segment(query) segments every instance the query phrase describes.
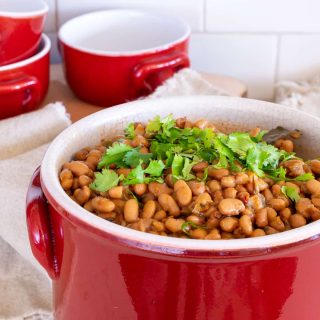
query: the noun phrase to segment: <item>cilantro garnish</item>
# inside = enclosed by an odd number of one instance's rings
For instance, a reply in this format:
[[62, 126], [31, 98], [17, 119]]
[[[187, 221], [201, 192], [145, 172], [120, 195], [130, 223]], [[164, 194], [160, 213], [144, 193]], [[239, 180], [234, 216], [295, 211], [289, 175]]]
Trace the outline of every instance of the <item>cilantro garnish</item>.
[[153, 156], [152, 153], [143, 154], [138, 151], [139, 148], [135, 148], [130, 150], [124, 155], [124, 159], [125, 164], [131, 167], [136, 167], [140, 162], [144, 163], [148, 163], [152, 157]]
[[[162, 175], [164, 168], [171, 169], [174, 180], [180, 179], [189, 180], [197, 179], [192, 169], [194, 165], [202, 161], [206, 161], [215, 168], [229, 168], [233, 171], [246, 170], [250, 170], [260, 177], [267, 176], [276, 181], [307, 181], [314, 178], [310, 172], [294, 178], [287, 177], [285, 168], [279, 167], [280, 163], [295, 158], [295, 154], [280, 150], [262, 139], [267, 131], [262, 131], [255, 137], [251, 137], [248, 132], [235, 132], [228, 134], [216, 133], [210, 128], [200, 129], [195, 127], [183, 129], [176, 127], [176, 122], [171, 114], [163, 118], [157, 116], [147, 124], [146, 131], [150, 145], [150, 153], [144, 154], [139, 152], [139, 147], [135, 148], [121, 142], [117, 142], [107, 149], [98, 165], [98, 169], [108, 168], [112, 164], [118, 168], [122, 167], [133, 168], [123, 182], [126, 185], [141, 183], [149, 183], [153, 181], [163, 182]], [[130, 123], [125, 130], [126, 139], [133, 139], [135, 135], [134, 124]], [[206, 181], [208, 174], [208, 168], [204, 172], [202, 181]], [[102, 183], [98, 179], [97, 186]]]
[[141, 163], [139, 163], [139, 165], [129, 173], [123, 182], [125, 185], [129, 185], [138, 184], [144, 183], [144, 171], [141, 165]]
[[162, 160], [151, 160], [148, 166], [144, 171], [145, 173], [149, 174], [154, 177], [160, 177], [165, 167], [165, 165]]
[[297, 202], [300, 198], [299, 194], [298, 193], [294, 187], [282, 186], [281, 189], [282, 193], [291, 200], [295, 202]]
[[116, 164], [118, 167], [125, 166], [125, 164], [123, 160], [127, 152], [132, 149], [132, 147], [128, 145], [121, 143], [115, 143], [115, 144], [107, 149], [105, 154], [103, 155], [101, 160], [98, 165], [98, 169], [100, 169], [104, 167], [108, 167], [111, 164]]
[[125, 132], [125, 136], [130, 139], [133, 139], [135, 136], [134, 123], [130, 123], [124, 130]]
[[107, 169], [102, 169], [102, 172], [99, 172], [95, 173], [95, 178], [94, 182], [91, 183], [90, 186], [91, 189], [96, 191], [103, 192], [107, 191], [113, 187], [117, 186], [119, 182], [119, 181], [123, 179], [122, 175], [120, 176], [115, 172], [111, 170]]

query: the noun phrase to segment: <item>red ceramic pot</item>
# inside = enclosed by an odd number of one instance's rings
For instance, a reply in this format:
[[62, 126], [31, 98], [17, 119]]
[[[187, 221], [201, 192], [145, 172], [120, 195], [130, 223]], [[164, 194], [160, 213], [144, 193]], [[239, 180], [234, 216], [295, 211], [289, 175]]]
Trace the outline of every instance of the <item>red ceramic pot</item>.
[[44, 26], [45, 19], [48, 9], [47, 4], [42, 0], [34, 0], [30, 1], [22, 0], [2, 0], [0, 4], [0, 66], [23, 60], [35, 54], [38, 49], [41, 40], [41, 36]]
[[35, 256], [52, 278], [55, 319], [60, 320], [112, 320], [257, 320], [281, 320], [320, 319], [319, 297], [320, 293], [320, 220], [300, 228], [264, 237], [232, 240], [200, 240], [172, 238], [139, 232], [104, 220], [88, 212], [71, 200], [59, 184], [58, 173], [63, 163], [70, 160], [76, 151], [85, 146], [98, 144], [102, 137], [112, 137], [120, 132], [126, 124], [132, 121], [146, 121], [158, 114], [164, 116], [171, 112], [177, 117], [186, 116], [191, 119], [208, 118], [226, 129], [231, 128], [247, 129], [257, 126], [268, 129], [278, 125], [293, 129], [298, 128], [304, 133], [301, 142], [304, 149], [314, 152], [305, 156], [310, 157], [319, 154], [320, 120], [299, 111], [266, 102], [238, 98], [218, 97], [186, 97], [134, 102], [104, 110], [79, 121], [60, 134], [50, 146], [39, 169], [33, 176], [27, 196], [27, 219], [31, 247]]
[[180, 69], [189, 66], [189, 60], [187, 54], [190, 29], [186, 24], [179, 20], [170, 17], [144, 12], [128, 10], [110, 10], [91, 13], [76, 18], [63, 25], [59, 31], [59, 38], [66, 79], [70, 87], [79, 98], [93, 104], [106, 107], [132, 100], [150, 93], [160, 84]]
[[0, 119], [15, 116], [35, 109], [39, 107], [47, 92], [49, 81], [49, 68], [50, 60], [49, 56], [51, 47], [50, 40], [46, 35], [42, 35], [42, 40], [39, 46], [36, 54], [29, 58], [19, 62], [0, 67]]

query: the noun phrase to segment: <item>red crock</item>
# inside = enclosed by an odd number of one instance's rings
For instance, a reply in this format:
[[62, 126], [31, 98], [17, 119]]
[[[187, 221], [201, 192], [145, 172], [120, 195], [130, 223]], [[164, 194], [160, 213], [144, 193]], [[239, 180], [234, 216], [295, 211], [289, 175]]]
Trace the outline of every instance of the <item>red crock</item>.
[[44, 26], [45, 19], [48, 9], [47, 4], [42, 0], [34, 0], [30, 1], [20, 0], [7, 0], [5, 1], [1, 1], [0, 12], [0, 66], [9, 64], [29, 58], [37, 52], [41, 40], [41, 36]]
[[42, 35], [42, 40], [39, 46], [36, 54], [29, 58], [15, 63], [4, 66], [0, 66], [0, 119], [2, 119], [18, 115], [30, 111], [34, 110], [39, 107], [47, 92], [49, 83], [50, 48], [51, 46], [50, 40], [46, 35]]
[[190, 30], [186, 24], [175, 18], [140, 11], [128, 10], [110, 10], [91, 13], [72, 19], [62, 26], [59, 32], [60, 46], [66, 79], [71, 89], [80, 99], [96, 105], [106, 107], [129, 101], [148, 94], [164, 81], [172, 76], [177, 71], [190, 65], [187, 53]]
[[58, 136], [50, 146], [39, 169], [35, 172], [30, 185], [27, 198], [27, 221], [31, 247], [35, 256], [51, 277], [53, 286], [54, 316], [56, 320], [99, 320], [103, 319], [128, 320], [213, 320], [281, 320], [320, 319], [319, 297], [320, 293], [320, 220], [293, 230], [263, 237], [231, 240], [198, 240], [173, 238], [144, 233], [120, 226], [100, 218], [88, 212], [71, 200], [59, 184], [58, 173], [63, 163], [70, 160], [74, 153], [82, 147], [99, 143], [102, 137], [116, 136], [130, 121], [146, 121], [158, 114], [164, 116], [170, 113], [177, 117], [186, 116], [192, 119], [207, 118], [226, 129], [236, 127], [241, 130], [258, 126], [269, 129], [278, 125], [291, 129], [299, 128], [303, 133], [301, 144], [307, 158], [319, 153], [320, 119], [296, 110], [267, 102], [236, 98], [220, 97], [187, 97], [134, 102], [102, 111], [78, 121]]

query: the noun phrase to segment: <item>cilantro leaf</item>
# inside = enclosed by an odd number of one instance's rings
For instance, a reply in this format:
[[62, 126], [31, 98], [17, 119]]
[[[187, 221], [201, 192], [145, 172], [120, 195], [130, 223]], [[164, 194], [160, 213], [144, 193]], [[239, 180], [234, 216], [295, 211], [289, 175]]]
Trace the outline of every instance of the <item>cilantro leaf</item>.
[[229, 135], [228, 134], [228, 139], [226, 145], [235, 153], [239, 155], [240, 159], [244, 159], [246, 157], [248, 150], [249, 150], [255, 147], [255, 142], [253, 142], [249, 134], [249, 133], [234, 132]]
[[182, 170], [184, 166], [184, 158], [180, 155], [174, 155], [174, 157], [172, 163], [172, 175], [177, 177], [182, 175]]
[[126, 153], [123, 160], [125, 164], [131, 167], [137, 167], [142, 160], [142, 163], [148, 163], [148, 161], [152, 158], [153, 154], [151, 153], [143, 154], [138, 151], [139, 148], [136, 148], [132, 149], [127, 152]]
[[126, 164], [122, 161], [127, 152], [132, 149], [132, 147], [128, 145], [121, 143], [115, 143], [115, 144], [107, 149], [101, 160], [98, 164], [98, 169], [100, 169], [104, 167], [108, 167], [111, 164], [115, 164], [119, 167], [125, 165]]
[[255, 142], [261, 142], [264, 136], [268, 131], [264, 130], [261, 130], [255, 137], [251, 137], [251, 139]]
[[185, 180], [190, 180], [195, 179], [195, 176], [192, 174], [191, 173], [192, 167], [196, 164], [200, 162], [199, 160], [193, 161], [191, 163], [189, 158], [185, 158], [184, 163], [184, 165], [182, 169], [182, 178]]
[[294, 187], [282, 186], [281, 189], [282, 193], [291, 200], [295, 202], [297, 202], [300, 198], [299, 194], [298, 193]]
[[313, 175], [310, 173], [306, 173], [301, 175], [300, 175], [293, 179], [292, 180], [300, 181], [303, 182], [315, 179]]
[[150, 174], [150, 176], [156, 177], [160, 177], [165, 167], [165, 165], [162, 160], [151, 160], [148, 166], [144, 171], [145, 173]]
[[144, 171], [140, 163], [137, 167], [130, 172], [124, 180], [123, 182], [125, 185], [129, 185], [136, 184], [144, 183]]
[[181, 232], [182, 230], [185, 234], [190, 235], [190, 233], [191, 229], [195, 229], [199, 228], [203, 229], [207, 229], [207, 227], [198, 225], [191, 221], [188, 221], [184, 222], [181, 226]]
[[146, 127], [146, 133], [148, 134], [155, 133], [159, 131], [161, 127], [160, 117], [158, 114], [153, 120], [149, 121], [149, 122]]
[[118, 177], [117, 173], [112, 170], [107, 169], [103, 169], [101, 173], [99, 172], [95, 173], [95, 180], [91, 183], [89, 187], [93, 190], [101, 192], [103, 192], [107, 191], [113, 187], [117, 186], [119, 182], [123, 177], [122, 175]]
[[125, 133], [125, 136], [130, 139], [133, 139], [135, 137], [134, 124], [135, 123], [131, 123], [124, 129]]

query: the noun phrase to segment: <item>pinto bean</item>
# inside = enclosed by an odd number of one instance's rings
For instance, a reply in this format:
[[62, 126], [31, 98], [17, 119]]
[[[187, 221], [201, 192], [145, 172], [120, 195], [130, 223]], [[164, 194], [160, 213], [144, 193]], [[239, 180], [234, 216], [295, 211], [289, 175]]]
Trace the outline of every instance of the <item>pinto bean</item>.
[[76, 202], [81, 205], [88, 201], [90, 197], [91, 193], [90, 189], [86, 186], [83, 187], [75, 190], [73, 195]]
[[172, 189], [167, 186], [168, 185], [164, 183], [152, 182], [148, 185], [149, 192], [151, 192], [155, 197], [159, 197], [162, 194], [170, 194], [174, 191]]
[[112, 212], [115, 208], [115, 204], [110, 200], [100, 196], [92, 199], [92, 205], [95, 210], [101, 212]]
[[139, 183], [141, 184], [137, 184], [133, 185], [133, 189], [135, 194], [139, 196], [142, 196], [147, 190], [147, 185], [144, 183]]
[[282, 199], [278, 198], [274, 198], [274, 199], [269, 200], [268, 204], [269, 206], [277, 211], [279, 211], [285, 208], [286, 206], [286, 202]]
[[254, 230], [253, 231], [251, 235], [251, 237], [256, 237], [265, 236], [266, 234], [264, 230], [258, 228]]
[[318, 160], [311, 160], [309, 163], [309, 165], [313, 173], [314, 172], [316, 174], [320, 174], [320, 161]]
[[239, 220], [239, 224], [242, 231], [246, 236], [250, 236], [252, 234], [253, 230], [252, 222], [249, 216], [247, 215], [243, 215]]
[[71, 171], [72, 170], [67, 169], [63, 169], [60, 174], [59, 176], [61, 185], [64, 190], [70, 190], [73, 185], [73, 175]]
[[192, 193], [191, 189], [186, 182], [182, 180], [178, 180], [174, 185], [174, 191], [175, 191], [178, 202], [181, 206], [187, 206], [191, 203], [192, 199]]
[[237, 194], [237, 190], [235, 188], [229, 187], [230, 188], [225, 188], [223, 191], [223, 197], [226, 198], [236, 198]]
[[192, 167], [192, 170], [195, 172], [203, 172], [205, 168], [209, 167], [208, 166], [208, 162], [204, 161], [200, 162], [196, 164]]
[[223, 231], [228, 232], [232, 232], [238, 227], [239, 223], [239, 219], [238, 219], [234, 217], [224, 217], [220, 222], [220, 226]]
[[231, 187], [235, 187], [236, 185], [235, 177], [233, 176], [225, 176], [221, 178], [221, 186], [224, 188]]
[[205, 182], [200, 182], [192, 180], [188, 182], [188, 186], [189, 186], [191, 190], [193, 195], [200, 195], [200, 194], [205, 192], [206, 191], [206, 187], [204, 183]]
[[208, 185], [209, 188], [212, 193], [218, 190], [221, 190], [221, 186], [219, 182], [220, 181], [214, 180], [210, 180], [207, 185]]
[[181, 232], [182, 230], [181, 231], [182, 226], [185, 221], [186, 220], [180, 219], [176, 219], [172, 217], [169, 217], [165, 222], [165, 227], [170, 231], [174, 233]]
[[148, 200], [144, 205], [142, 214], [142, 218], [146, 219], [151, 218], [154, 216], [156, 209], [156, 205], [155, 201], [151, 200]]
[[122, 198], [123, 190], [123, 186], [116, 186], [112, 188], [108, 191], [109, 196], [112, 198], [116, 199], [120, 199]]
[[306, 182], [306, 186], [308, 190], [311, 194], [320, 194], [320, 182], [318, 180], [312, 179], [314, 180], [310, 180]]
[[227, 198], [228, 199], [224, 199], [219, 203], [218, 208], [220, 212], [224, 215], [230, 215], [228, 216], [238, 215], [241, 211], [245, 209], [243, 202], [237, 199], [233, 199]]
[[173, 197], [167, 194], [161, 194], [158, 198], [158, 200], [162, 208], [170, 213], [170, 215], [175, 216], [175, 217], [180, 215], [180, 209]]
[[280, 232], [285, 230], [285, 226], [280, 217], [278, 216], [276, 217], [270, 221], [270, 226], [277, 230], [277, 231], [281, 231]]
[[268, 225], [268, 219], [267, 208], [262, 208], [256, 212], [255, 217], [255, 222], [257, 226], [263, 228]]
[[89, 171], [89, 167], [83, 162], [79, 161], [72, 161], [64, 164], [64, 168], [69, 169], [74, 175], [78, 177], [82, 175], [87, 175]]
[[227, 169], [216, 169], [212, 167], [209, 166], [208, 169], [208, 176], [217, 180], [221, 180], [222, 178], [222, 177], [230, 175], [229, 174], [229, 170]]
[[304, 216], [298, 213], [291, 215], [289, 219], [289, 222], [292, 228], [297, 228], [302, 226], [306, 224], [306, 220]]
[[239, 172], [241, 173], [237, 173], [235, 177], [235, 183], [238, 185], [243, 185], [248, 183], [249, 182], [249, 178], [247, 174], [245, 173]]
[[124, 217], [126, 221], [130, 223], [134, 222], [138, 220], [139, 212], [139, 207], [138, 203], [136, 199], [130, 199], [126, 201], [124, 208]]
[[215, 229], [212, 229], [209, 233], [205, 238], [205, 239], [210, 240], [216, 240], [221, 239], [221, 236], [219, 230], [217, 228], [213, 228]]

